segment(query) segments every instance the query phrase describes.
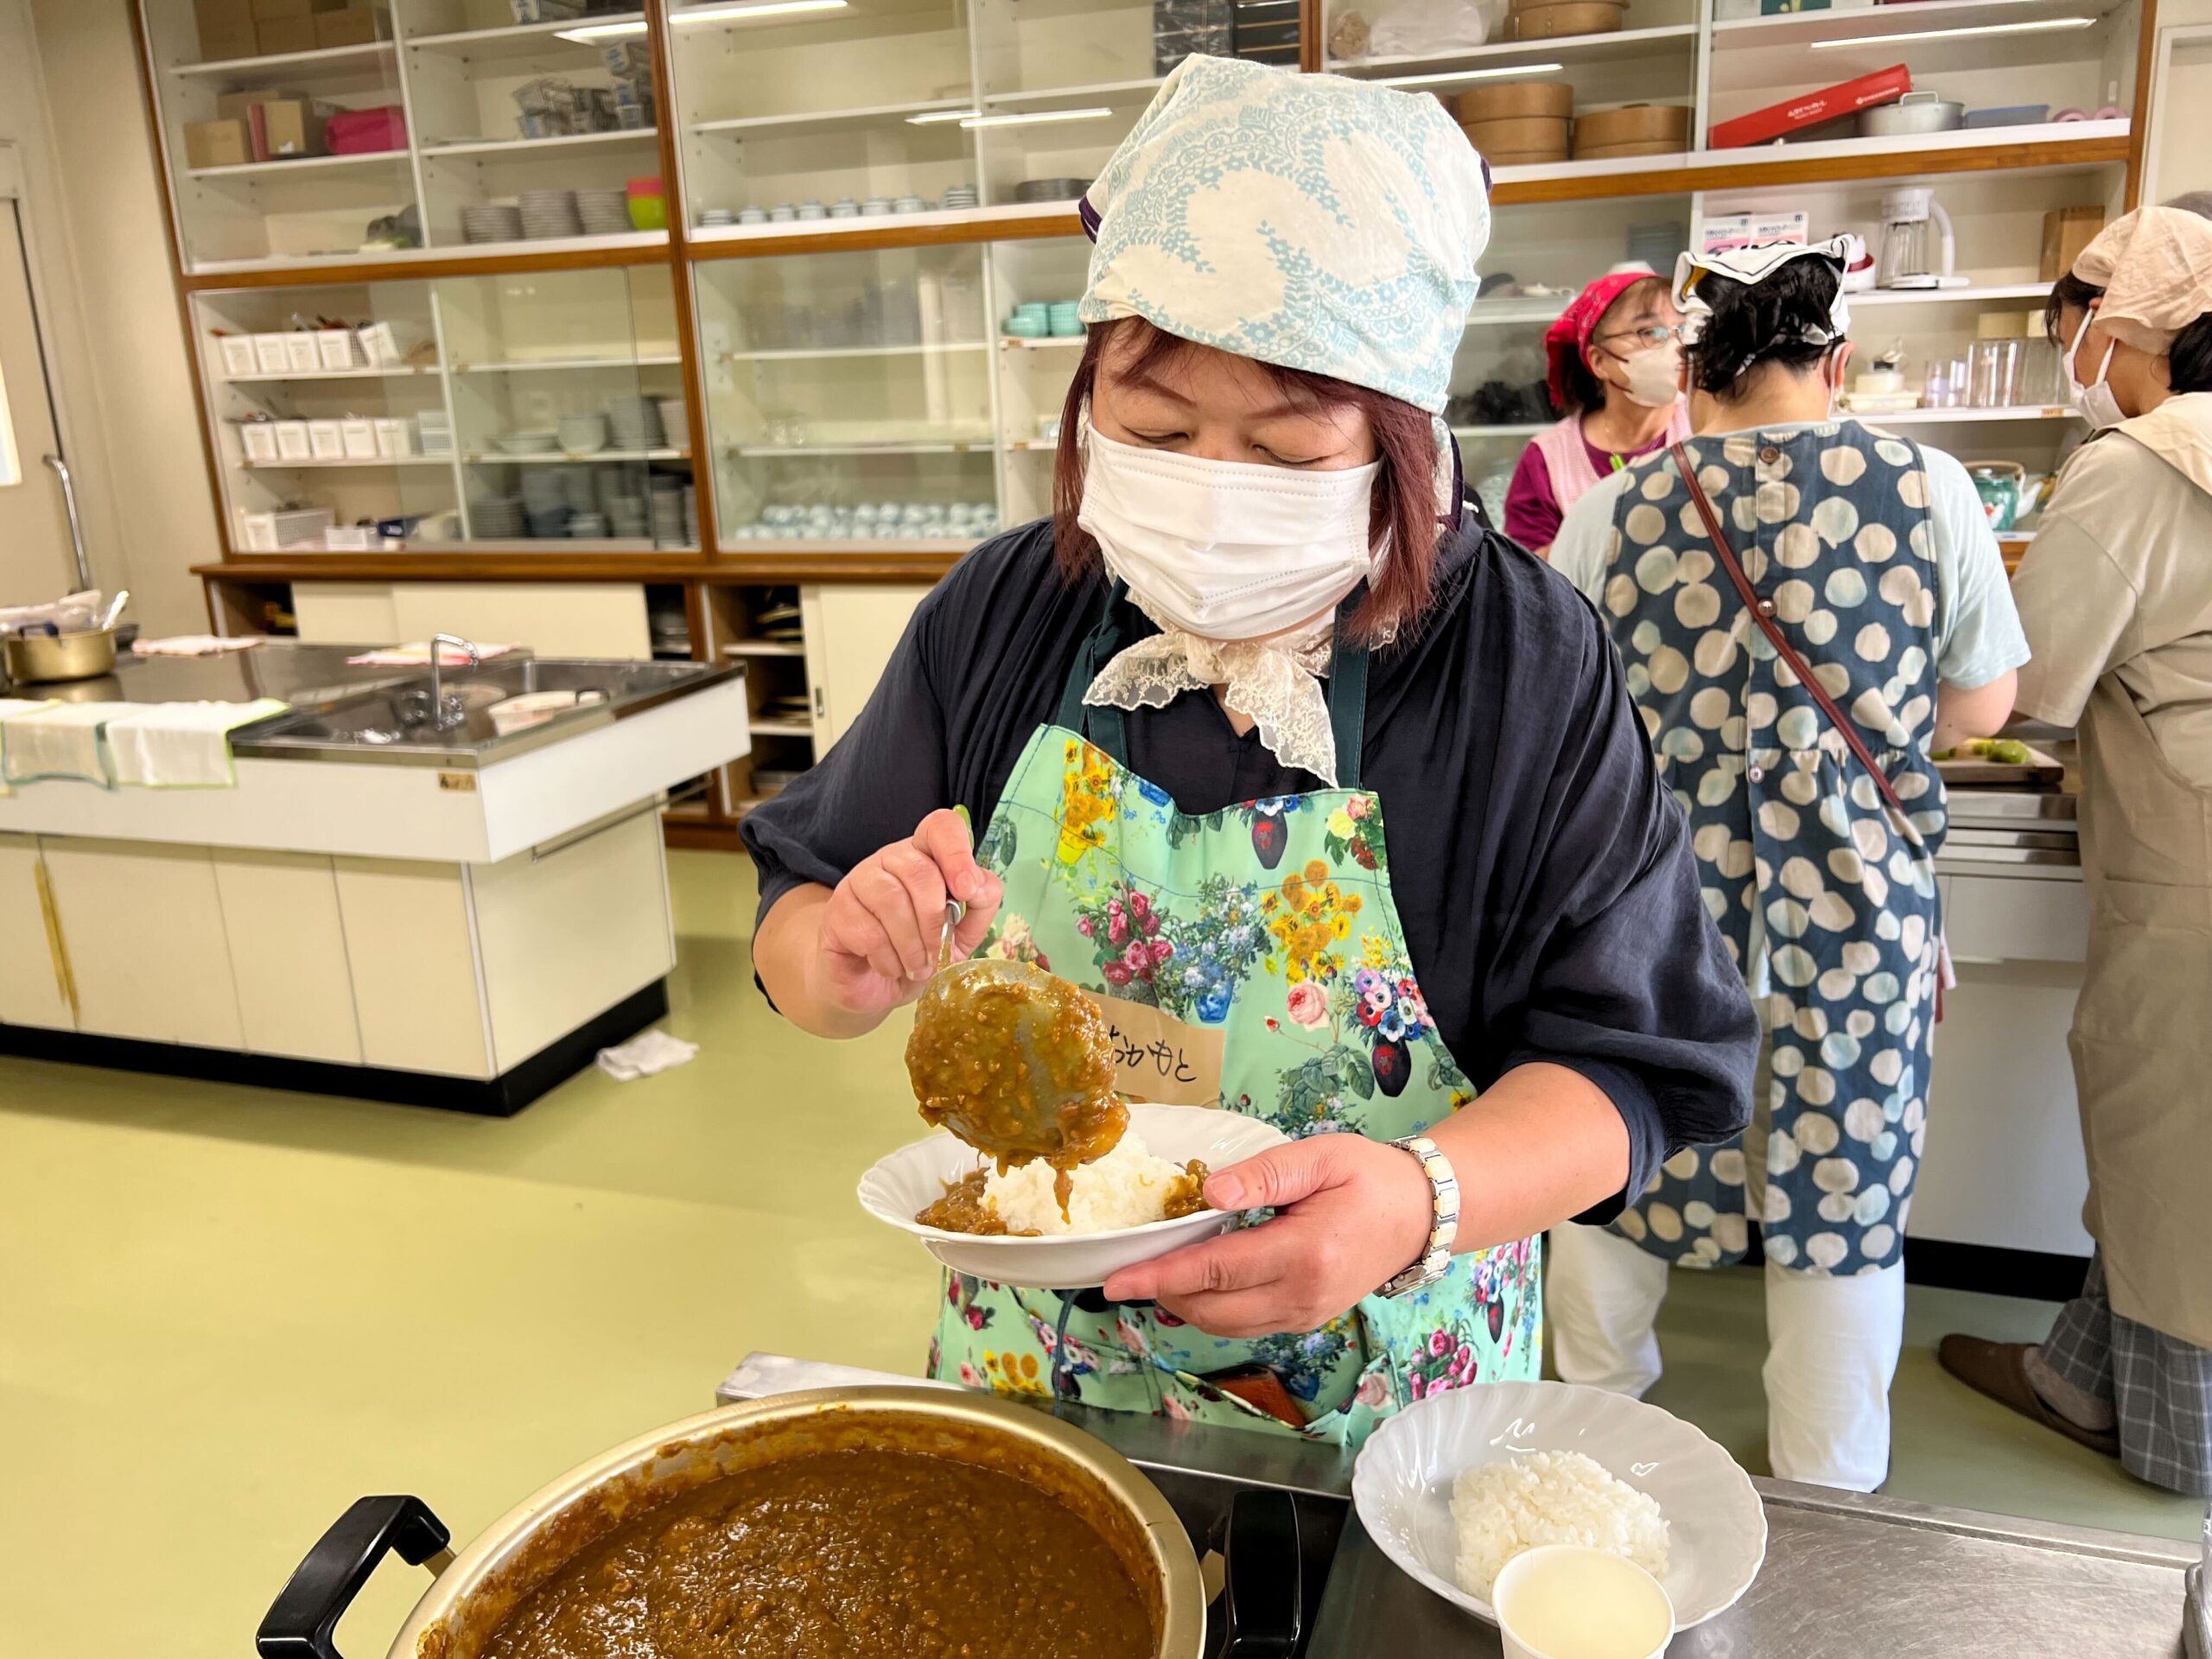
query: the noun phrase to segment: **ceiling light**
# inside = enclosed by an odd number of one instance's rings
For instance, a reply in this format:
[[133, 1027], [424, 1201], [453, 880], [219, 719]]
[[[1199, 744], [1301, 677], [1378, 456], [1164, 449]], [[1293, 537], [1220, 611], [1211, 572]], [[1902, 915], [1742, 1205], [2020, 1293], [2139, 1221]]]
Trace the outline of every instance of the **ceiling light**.
[[1368, 84], [1395, 87], [1426, 86], [1457, 83], [1506, 76], [1521, 77], [1562, 72], [1564, 65], [1552, 62], [1455, 72], [1373, 79]]
[[968, 122], [979, 117], [981, 111], [972, 108], [928, 111], [906, 118], [908, 124], [928, 124], [954, 122]]
[[1896, 35], [1857, 35], [1809, 42], [1813, 49], [1827, 49], [1860, 46], [1888, 46], [1899, 41], [1914, 41], [2071, 29], [2090, 27], [2098, 20], [2089, 16], [2069, 16], [1976, 26], [1910, 32]]
[[1098, 107], [992, 115], [966, 115], [958, 123], [963, 128], [972, 129], [1090, 120], [1109, 117], [1115, 112], [1109, 107]]

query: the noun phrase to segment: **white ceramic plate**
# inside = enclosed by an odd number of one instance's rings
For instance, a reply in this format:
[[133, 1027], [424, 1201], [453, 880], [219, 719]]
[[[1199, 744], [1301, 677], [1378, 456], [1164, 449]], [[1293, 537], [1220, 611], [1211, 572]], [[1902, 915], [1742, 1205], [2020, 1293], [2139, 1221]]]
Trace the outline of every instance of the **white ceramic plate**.
[[1497, 1617], [1488, 1603], [1461, 1590], [1455, 1580], [1456, 1532], [1449, 1507], [1452, 1482], [1466, 1468], [1539, 1451], [1579, 1451], [1658, 1502], [1669, 1527], [1669, 1563], [1662, 1581], [1675, 1607], [1678, 1629], [1695, 1626], [1734, 1604], [1754, 1580], [1764, 1557], [1768, 1530], [1763, 1504], [1748, 1476], [1726, 1452], [1696, 1427], [1657, 1408], [1595, 1389], [1551, 1382], [1503, 1382], [1456, 1389], [1418, 1402], [1384, 1423], [1363, 1447], [1355, 1467], [1352, 1496], [1362, 1524], [1395, 1563], [1425, 1587], [1493, 1624]]
[[[1234, 1217], [1214, 1210], [1109, 1233], [1038, 1237], [985, 1236], [953, 1232], [921, 1224], [912, 1217], [942, 1195], [945, 1184], [959, 1180], [982, 1164], [975, 1149], [942, 1131], [888, 1154], [864, 1175], [858, 1186], [859, 1201], [875, 1217], [918, 1237], [937, 1259], [955, 1270], [1016, 1287], [1062, 1289], [1098, 1286], [1114, 1272], [1218, 1234]], [[1182, 1162], [1196, 1158], [1216, 1172], [1288, 1141], [1270, 1124], [1228, 1111], [1205, 1107], [1132, 1103], [1131, 1127], [1152, 1154]]]

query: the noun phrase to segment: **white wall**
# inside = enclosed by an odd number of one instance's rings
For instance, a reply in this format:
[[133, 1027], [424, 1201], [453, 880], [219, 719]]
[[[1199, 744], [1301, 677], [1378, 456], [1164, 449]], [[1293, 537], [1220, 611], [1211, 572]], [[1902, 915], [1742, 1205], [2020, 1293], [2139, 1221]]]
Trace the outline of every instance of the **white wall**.
[[0, 0], [0, 137], [19, 148], [64, 439], [76, 478], [92, 564], [104, 586], [128, 585], [136, 595], [132, 612], [150, 632], [201, 630], [207, 625], [199, 583], [188, 569], [220, 553], [162, 215], [159, 179], [135, 57], [127, 0]]

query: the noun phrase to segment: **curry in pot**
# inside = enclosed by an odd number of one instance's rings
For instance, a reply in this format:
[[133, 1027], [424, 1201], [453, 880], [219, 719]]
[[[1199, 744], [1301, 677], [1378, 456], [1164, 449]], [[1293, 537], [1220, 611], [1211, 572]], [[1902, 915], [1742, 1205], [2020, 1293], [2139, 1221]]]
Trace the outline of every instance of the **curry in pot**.
[[739, 1472], [629, 1519], [562, 1566], [516, 1606], [484, 1646], [484, 1659], [988, 1659], [1083, 1655], [1088, 1659], [1149, 1659], [1156, 1646], [1145, 1599], [1107, 1539], [1066, 1504], [1010, 1475], [940, 1457], [871, 1447], [818, 1452]]

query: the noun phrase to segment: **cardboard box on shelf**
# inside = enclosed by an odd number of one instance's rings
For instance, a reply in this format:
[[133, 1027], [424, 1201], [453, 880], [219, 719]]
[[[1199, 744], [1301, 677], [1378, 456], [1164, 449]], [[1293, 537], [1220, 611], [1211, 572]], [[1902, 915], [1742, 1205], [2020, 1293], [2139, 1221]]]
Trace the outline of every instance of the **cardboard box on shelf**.
[[255, 35], [251, 0], [196, 0], [194, 7], [201, 61], [222, 61], [256, 55], [258, 48]]
[[259, 54], [264, 56], [308, 52], [315, 49], [315, 19], [311, 16], [257, 19], [255, 27]]
[[327, 48], [373, 43], [390, 34], [386, 16], [371, 5], [356, 3], [332, 10], [318, 12], [313, 20], [318, 48]]
[[254, 105], [276, 99], [295, 99], [305, 98], [303, 93], [280, 88], [261, 88], [245, 91], [219, 93], [216, 100], [217, 114], [220, 118], [249, 120]]
[[323, 108], [303, 98], [268, 99], [253, 106], [249, 120], [255, 159], [265, 161], [308, 156], [323, 153]]
[[246, 122], [236, 118], [185, 123], [184, 137], [188, 166], [194, 169], [244, 164], [252, 159]]
[[2105, 225], [2105, 210], [2100, 206], [2081, 206], [2052, 210], [2044, 215], [2039, 273], [2040, 281], [2053, 282], [2071, 270], [2075, 260]]
[[1913, 88], [1910, 68], [1901, 64], [1714, 124], [1708, 136], [1709, 147], [1715, 149], [1758, 145], [1878, 105], [1893, 103]]
[[1764, 214], [1748, 213], [1707, 214], [1702, 221], [1698, 245], [1700, 253], [1710, 254], [1738, 248], [1780, 243], [1803, 245], [1809, 241], [1809, 215], [1802, 211]]

